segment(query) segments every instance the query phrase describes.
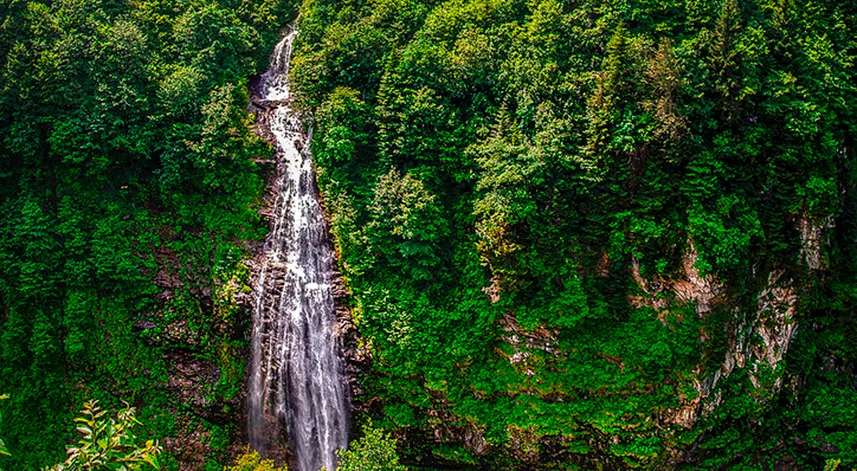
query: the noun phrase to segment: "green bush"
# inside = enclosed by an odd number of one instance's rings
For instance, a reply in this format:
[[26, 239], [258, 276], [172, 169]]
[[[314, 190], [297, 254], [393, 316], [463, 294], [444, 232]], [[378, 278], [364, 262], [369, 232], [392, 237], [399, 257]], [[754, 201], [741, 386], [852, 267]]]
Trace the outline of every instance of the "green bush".
[[337, 467], [337, 471], [406, 471], [408, 468], [400, 464], [396, 449], [397, 445], [397, 440], [391, 437], [389, 433], [385, 433], [383, 429], [373, 426], [371, 421], [362, 427], [363, 435], [357, 440], [350, 442], [348, 450], [338, 450], [337, 454], [340, 460]]
[[68, 457], [64, 463], [47, 468], [43, 471], [87, 471], [91, 470], [118, 471], [139, 471], [145, 469], [160, 469], [157, 456], [162, 452], [162, 448], [155, 440], [139, 441], [132, 430], [141, 423], [135, 419], [135, 408], [127, 407], [118, 412], [115, 419], [106, 417], [106, 412], [97, 407], [97, 401], [90, 401], [84, 404], [80, 417], [74, 419], [80, 439], [76, 445], [67, 448]]
[[248, 446], [243, 453], [236, 458], [232, 466], [228, 466], [224, 468], [224, 471], [288, 471], [287, 466], [275, 467], [275, 464], [273, 460], [263, 460], [257, 451], [251, 451]]

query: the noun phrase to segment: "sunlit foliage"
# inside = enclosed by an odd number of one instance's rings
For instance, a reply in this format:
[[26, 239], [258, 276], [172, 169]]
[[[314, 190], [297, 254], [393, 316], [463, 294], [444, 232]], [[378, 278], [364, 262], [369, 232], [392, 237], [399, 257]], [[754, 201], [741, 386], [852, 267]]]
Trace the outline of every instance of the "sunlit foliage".
[[288, 471], [288, 469], [285, 465], [281, 467], [276, 467], [274, 461], [269, 459], [262, 459], [258, 452], [252, 451], [248, 447], [243, 453], [236, 458], [232, 466], [228, 466], [224, 468], [224, 471]]
[[95, 470], [138, 471], [148, 469], [159, 469], [158, 456], [162, 451], [161, 446], [155, 441], [138, 442], [133, 430], [140, 422], [136, 420], [134, 408], [127, 407], [118, 412], [115, 419], [106, 417], [107, 412], [99, 408], [96, 400], [84, 403], [79, 417], [74, 419], [76, 429], [80, 437], [79, 441], [73, 446], [69, 446], [67, 450], [68, 458], [62, 463], [43, 470], [46, 471], [84, 471]]

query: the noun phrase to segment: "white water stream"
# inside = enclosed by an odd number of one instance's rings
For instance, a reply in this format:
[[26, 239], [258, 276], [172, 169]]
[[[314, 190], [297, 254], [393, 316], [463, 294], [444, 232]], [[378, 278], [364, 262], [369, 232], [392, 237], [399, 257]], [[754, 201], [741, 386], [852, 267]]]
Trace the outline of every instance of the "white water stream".
[[259, 98], [268, 106], [270, 130], [276, 141], [277, 164], [276, 199], [272, 216], [273, 227], [264, 247], [264, 262], [256, 284], [248, 404], [248, 431], [251, 447], [266, 456], [273, 443], [282, 442], [283, 430], [287, 432], [292, 455], [297, 464], [297, 471], [317, 471], [322, 467], [334, 471], [336, 462], [334, 451], [347, 447], [349, 401], [331, 288], [334, 274], [334, 254], [328, 242], [328, 233], [318, 199], [309, 145], [310, 135], [305, 134], [299, 116], [290, 108], [288, 74], [292, 43], [298, 32], [292, 31], [276, 46], [268, 69], [260, 79]]

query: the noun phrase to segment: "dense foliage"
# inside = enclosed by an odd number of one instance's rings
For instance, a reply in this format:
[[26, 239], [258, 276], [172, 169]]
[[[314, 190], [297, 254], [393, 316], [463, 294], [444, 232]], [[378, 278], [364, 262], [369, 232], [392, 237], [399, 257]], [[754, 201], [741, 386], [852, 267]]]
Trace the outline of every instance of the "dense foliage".
[[[575, 0], [304, 0], [292, 78], [314, 130], [313, 153], [360, 336], [373, 361], [360, 398], [377, 421], [344, 457], [346, 469], [399, 468], [396, 443], [409, 466], [468, 469], [812, 469], [857, 467], [857, 196], [857, 75], [857, 3], [838, 0]], [[127, 399], [140, 410], [142, 443], [154, 435], [175, 439], [162, 458], [167, 470], [213, 449], [215, 457], [194, 466], [220, 470], [216, 455], [235, 439], [235, 405], [245, 369], [241, 355], [247, 326], [235, 303], [248, 275], [240, 240], [260, 237], [265, 227], [256, 214], [262, 183], [253, 160], [270, 152], [250, 131], [247, 88], [289, 17], [287, 0], [86, 0], [34, 1], [0, 0], [0, 391], [11, 395], [2, 405], [0, 468], [31, 470], [63, 461], [63, 448], [74, 441], [73, 414], [83, 399], [95, 398], [111, 410]], [[273, 469], [275, 464], [249, 452], [236, 461], [236, 469]], [[395, 430], [398, 442], [380, 430]]]
[[292, 75], [314, 127], [313, 150], [358, 328], [373, 357], [373, 373], [363, 385], [385, 427], [395, 427], [403, 437], [406, 462], [424, 465], [503, 469], [685, 468], [773, 469], [775, 464], [820, 470], [829, 457], [857, 466], [857, 326], [855, 322], [857, 215], [855, 151], [857, 124], [857, 3], [834, 0], [692, 0], [648, 1], [588, 0], [304, 0]]
[[[262, 183], [253, 158], [265, 158], [271, 151], [250, 131], [251, 117], [247, 112], [247, 80], [265, 67], [268, 53], [289, 19], [289, 3], [284, 0], [144, 0], [140, 1], [90, 0], [31, 1], [1, 0], [0, 5], [0, 373], [0, 390], [12, 397], [3, 404], [2, 436], [13, 456], [0, 459], [0, 468], [31, 471], [63, 460], [64, 445], [73, 440], [72, 416], [84, 399], [95, 399], [114, 410], [122, 398], [137, 406], [146, 428], [139, 432], [145, 437], [196, 437], [204, 450], [222, 451], [233, 438], [232, 403], [244, 378], [240, 348], [245, 330], [231, 301], [246, 276], [239, 239], [259, 238], [265, 227], [256, 214]], [[195, 382], [185, 387], [180, 374], [191, 370]], [[178, 466], [168, 455], [162, 461], [167, 469]], [[201, 365], [213, 365], [207, 378]]]
[[[9, 456], [10, 454], [7, 447], [6, 446], [4, 441], [0, 437], [0, 455], [2, 455]], [[8, 399], [8, 395], [0, 395], [0, 401]], [[2, 421], [2, 413], [0, 413], [0, 421]]]

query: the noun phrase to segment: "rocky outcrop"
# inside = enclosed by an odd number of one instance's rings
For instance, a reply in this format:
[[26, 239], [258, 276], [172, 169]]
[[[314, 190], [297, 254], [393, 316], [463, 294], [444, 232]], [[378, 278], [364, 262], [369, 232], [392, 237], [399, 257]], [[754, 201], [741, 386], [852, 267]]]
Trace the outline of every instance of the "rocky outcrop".
[[[155, 252], [159, 268], [154, 280], [159, 290], [156, 299], [160, 305], [158, 310], [134, 326], [139, 331], [150, 331], [146, 338], [148, 342], [163, 351], [163, 364], [166, 368], [165, 384], [161, 386], [166, 394], [167, 401], [163, 410], [169, 414], [174, 424], [161, 438], [166, 451], [179, 460], [179, 471], [194, 471], [204, 469], [210, 459], [224, 459], [237, 453], [238, 449], [223, 449], [224, 444], [235, 441], [230, 435], [240, 432], [242, 393], [224, 394], [223, 385], [233, 383], [235, 374], [229, 366], [240, 362], [240, 351], [224, 347], [230, 339], [240, 338], [240, 321], [233, 315], [224, 315], [225, 304], [231, 309], [240, 310], [232, 293], [241, 290], [221, 289], [236, 283], [233, 279], [215, 282], [223, 285], [213, 289], [205, 287], [209, 283], [180, 274], [181, 265], [171, 250], [163, 248]], [[189, 306], [175, 303], [177, 298], [193, 298]], [[212, 435], [216, 429], [217, 437]]]
[[831, 229], [835, 228], [835, 222], [832, 215], [820, 220], [813, 220], [806, 213], [802, 213], [798, 219], [797, 226], [800, 235], [801, 243], [801, 257], [809, 269], [814, 270], [819, 270], [823, 268], [825, 263], [822, 257], [822, 247], [825, 243]]
[[[698, 376], [692, 381], [696, 392], [693, 398], [680, 397], [681, 406], [669, 410], [665, 417], [665, 422], [691, 428], [701, 417], [715, 409], [720, 401], [718, 383], [738, 369], [746, 369], [751, 383], [761, 393], [758, 397], [763, 400], [782, 387], [782, 377], [775, 371], [787, 352], [798, 326], [795, 318], [799, 291], [794, 279], [782, 269], [775, 269], [764, 275], [766, 281], [756, 295], [757, 301], [755, 309], [746, 310], [739, 307], [737, 301], [728, 297], [725, 283], [713, 274], [701, 274], [696, 266], [698, 255], [692, 241], [688, 241], [687, 248], [683, 255], [680, 276], [669, 280], [661, 277], [647, 278], [641, 275], [638, 262], [634, 260], [630, 273], [643, 294], [629, 297], [629, 303], [636, 308], [649, 307], [655, 310], [663, 323], [674, 305], [693, 305], [698, 316], [707, 316], [715, 309], [725, 309], [730, 312], [732, 320], [728, 325], [728, 345], [719, 369], [706, 373], [702, 365], [697, 368]], [[822, 269], [821, 247], [826, 229], [832, 226], [828, 220], [810, 225], [804, 217], [798, 224], [803, 244], [802, 258], [811, 270]], [[708, 334], [702, 330], [699, 338], [704, 344], [708, 339]], [[762, 372], [774, 372], [772, 380], [770, 375]]]
[[511, 349], [510, 353], [499, 348], [497, 353], [506, 358], [518, 371], [527, 376], [535, 376], [537, 368], [529, 363], [531, 353], [535, 350], [540, 350], [555, 356], [560, 353], [550, 345], [556, 343], [557, 332], [542, 328], [527, 330], [521, 328], [514, 316], [507, 314], [498, 321], [501, 328], [500, 340]]

